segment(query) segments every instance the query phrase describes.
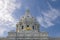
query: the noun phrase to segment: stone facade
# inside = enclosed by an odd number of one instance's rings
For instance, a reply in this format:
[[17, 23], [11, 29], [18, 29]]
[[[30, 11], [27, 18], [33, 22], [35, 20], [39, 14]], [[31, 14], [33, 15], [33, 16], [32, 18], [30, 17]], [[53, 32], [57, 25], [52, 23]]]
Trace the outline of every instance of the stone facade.
[[39, 39], [44, 40], [48, 40], [48, 36], [46, 32], [41, 32], [41, 33], [36, 31], [32, 31], [28, 30], [30, 31], [23, 31], [18, 33], [14, 32], [10, 32], [8, 36], [8, 39], [11, 40], [41, 40]]

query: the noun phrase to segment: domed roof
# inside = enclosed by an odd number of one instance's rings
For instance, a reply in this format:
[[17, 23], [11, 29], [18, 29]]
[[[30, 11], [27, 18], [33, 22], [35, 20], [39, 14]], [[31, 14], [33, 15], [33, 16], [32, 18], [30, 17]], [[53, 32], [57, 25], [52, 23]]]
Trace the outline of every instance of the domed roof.
[[30, 14], [29, 10], [26, 10], [25, 15], [24, 15], [19, 19], [21, 20], [17, 23], [16, 27], [17, 25], [17, 30], [19, 28], [23, 30], [38, 30], [39, 32], [39, 24], [36, 19], [37, 18], [35, 18]]
[[36, 18], [35, 18], [31, 15], [29, 10], [26, 10], [25, 15], [21, 17], [20, 22], [26, 22], [24, 23], [29, 22], [36, 22]]

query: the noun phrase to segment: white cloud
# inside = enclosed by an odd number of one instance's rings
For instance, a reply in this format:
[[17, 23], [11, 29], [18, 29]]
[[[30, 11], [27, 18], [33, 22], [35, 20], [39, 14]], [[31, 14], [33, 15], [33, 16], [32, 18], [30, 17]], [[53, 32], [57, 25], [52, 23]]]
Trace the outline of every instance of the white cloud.
[[40, 25], [46, 28], [51, 27], [51, 26], [55, 25], [53, 21], [55, 21], [58, 16], [60, 16], [60, 11], [54, 8], [52, 8], [52, 6], [48, 3], [50, 9], [44, 12], [44, 11], [41, 12], [43, 16], [37, 17], [38, 22], [39, 20]]
[[[8, 31], [7, 26], [8, 28], [12, 28], [15, 27], [16, 19], [12, 16], [12, 14], [14, 12], [14, 10], [21, 7], [21, 3], [17, 3], [16, 1], [18, 0], [0, 0], [0, 36], [4, 35], [4, 31], [6, 31], [7, 32]], [[3, 26], [3, 25], [5, 25]], [[6, 26], [4, 27], [4, 26]], [[17, 6], [16, 6], [17, 5]]]

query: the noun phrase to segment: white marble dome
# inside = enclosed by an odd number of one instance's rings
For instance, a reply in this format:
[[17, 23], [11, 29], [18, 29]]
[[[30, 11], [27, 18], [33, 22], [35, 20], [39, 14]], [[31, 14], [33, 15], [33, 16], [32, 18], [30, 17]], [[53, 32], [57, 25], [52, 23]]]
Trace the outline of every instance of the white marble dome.
[[[37, 21], [36, 18], [33, 17], [30, 13], [29, 10], [28, 10], [25, 12], [25, 15], [22, 16], [19, 21], [18, 24], [17, 24], [19, 27], [22, 27], [23, 30], [26, 29], [27, 27], [30, 27], [31, 28], [31, 30], [38, 30], [39, 31], [39, 23]], [[21, 29], [21, 28], [20, 28]]]

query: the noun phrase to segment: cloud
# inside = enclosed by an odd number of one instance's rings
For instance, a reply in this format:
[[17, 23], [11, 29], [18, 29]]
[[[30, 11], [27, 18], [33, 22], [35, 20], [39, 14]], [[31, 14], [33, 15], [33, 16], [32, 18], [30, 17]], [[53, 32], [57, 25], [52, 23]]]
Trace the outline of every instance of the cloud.
[[[14, 11], [16, 9], [21, 7], [21, 3], [17, 3], [16, 1], [18, 0], [0, 0], [0, 36], [3, 36], [5, 31], [7, 32], [8, 31], [14, 28], [15, 28], [16, 19], [12, 16], [12, 14]], [[17, 6], [16, 7], [16, 5], [17, 5]], [[9, 28], [11, 29], [8, 29]]]
[[[42, 15], [37, 17], [37, 20], [38, 20], [41, 26], [45, 27], [45, 28], [51, 27], [51, 26], [55, 25], [54, 22], [56, 20], [56, 18], [58, 18], [58, 16], [60, 16], [60, 11], [54, 8], [52, 8], [52, 6], [48, 3], [49, 6], [49, 10], [46, 10], [46, 11], [41, 11]], [[42, 16], [43, 15], [43, 16]]]

